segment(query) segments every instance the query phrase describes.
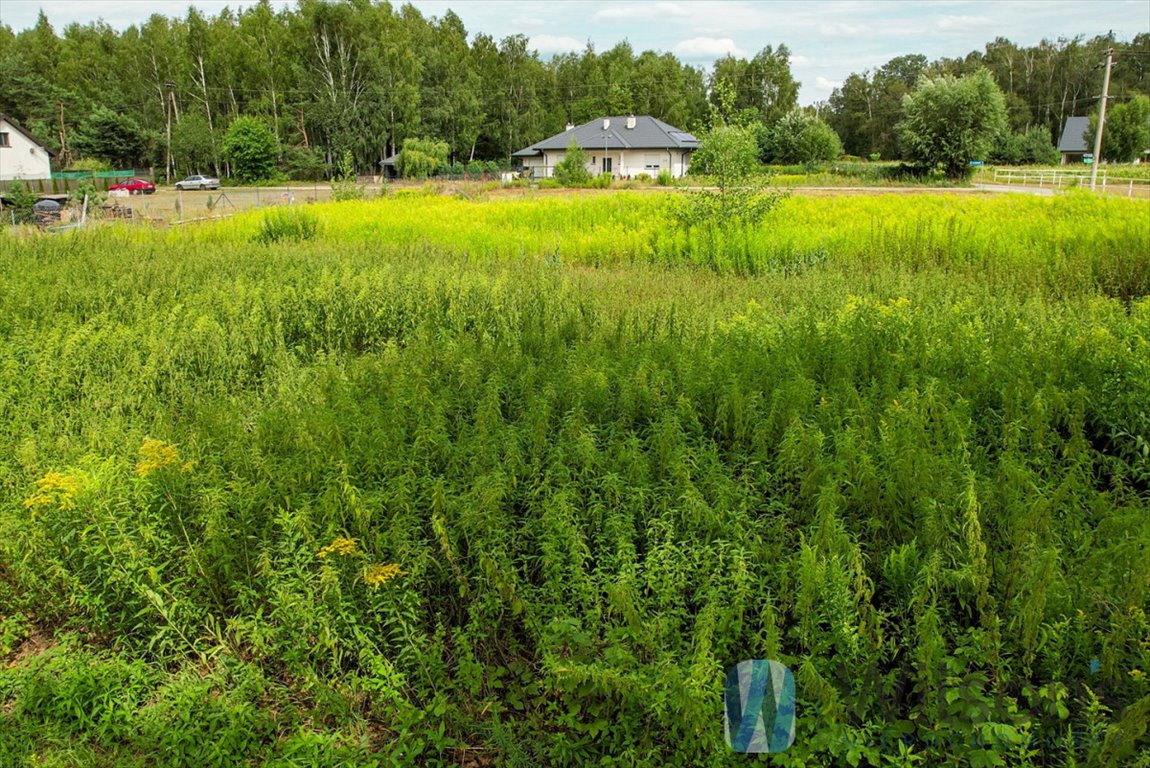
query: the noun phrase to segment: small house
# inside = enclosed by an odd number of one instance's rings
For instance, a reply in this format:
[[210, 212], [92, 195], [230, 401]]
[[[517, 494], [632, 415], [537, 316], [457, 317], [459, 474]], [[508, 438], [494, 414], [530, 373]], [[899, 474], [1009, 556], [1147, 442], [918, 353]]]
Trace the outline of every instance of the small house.
[[1057, 149], [1061, 157], [1061, 164], [1083, 164], [1086, 155], [1091, 153], [1092, 149], [1088, 144], [1085, 135], [1090, 129], [1090, 117], [1067, 117]]
[[7, 116], [0, 114], [0, 181], [29, 180], [45, 180], [51, 178], [51, 158], [53, 153], [22, 127]]
[[677, 178], [687, 174], [692, 154], [699, 144], [695, 136], [651, 116], [604, 116], [578, 126], [569, 123], [566, 130], [515, 152], [513, 156], [533, 178], [550, 178], [556, 164], [562, 161], [572, 138], [587, 155], [587, 170], [593, 175], [610, 173], [617, 177], [628, 178], [644, 173], [653, 177], [665, 170]]

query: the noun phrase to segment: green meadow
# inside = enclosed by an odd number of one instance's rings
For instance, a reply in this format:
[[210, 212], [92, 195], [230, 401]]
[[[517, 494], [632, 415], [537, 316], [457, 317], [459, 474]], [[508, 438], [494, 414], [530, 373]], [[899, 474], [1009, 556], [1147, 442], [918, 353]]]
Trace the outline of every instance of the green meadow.
[[[1073, 194], [1054, 198], [911, 194], [787, 199], [757, 227], [679, 228], [662, 193], [438, 197], [414, 192], [376, 200], [275, 209], [173, 230], [109, 225], [51, 236], [0, 230], [0, 766], [746, 766], [1150, 766], [1150, 202]], [[777, 659], [796, 675], [797, 738], [786, 753], [756, 758], [733, 754], [723, 741], [723, 675], [741, 659]]]

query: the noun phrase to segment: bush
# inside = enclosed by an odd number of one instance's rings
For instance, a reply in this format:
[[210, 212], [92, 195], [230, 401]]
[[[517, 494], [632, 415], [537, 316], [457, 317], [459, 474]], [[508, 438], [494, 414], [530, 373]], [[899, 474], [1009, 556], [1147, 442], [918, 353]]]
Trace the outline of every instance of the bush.
[[263, 121], [251, 116], [242, 116], [233, 121], [226, 132], [223, 149], [231, 164], [232, 175], [238, 180], [244, 182], [253, 182], [270, 179], [275, 176], [279, 147], [275, 135]]
[[1046, 128], [1039, 126], [1034, 126], [1019, 134], [1001, 134], [988, 158], [989, 162], [1011, 165], [1021, 165], [1032, 164], [1049, 165], [1058, 163], [1059, 155]]
[[799, 109], [794, 109], [771, 127], [761, 130], [758, 135], [760, 158], [763, 163], [802, 164], [808, 169], [820, 163], [833, 161], [838, 158], [842, 151], [841, 141], [833, 129], [822, 120]]
[[284, 241], [304, 242], [314, 239], [318, 232], [318, 220], [314, 212], [304, 209], [289, 207], [278, 207], [265, 212], [260, 229], [255, 238], [258, 243], [269, 244]]
[[710, 130], [703, 139], [690, 168], [691, 175], [706, 174], [712, 177], [718, 191], [702, 190], [695, 191], [676, 200], [672, 215], [684, 230], [699, 227], [711, 229], [754, 224], [763, 219], [786, 196], [778, 193], [763, 194], [761, 188], [766, 178], [758, 173], [761, 169], [757, 157], [758, 145], [753, 130], [745, 127], [721, 125]]
[[328, 172], [328, 165], [320, 152], [313, 148], [307, 147], [292, 146], [284, 149], [282, 164], [285, 173], [289, 179], [296, 181], [314, 181], [324, 179]]
[[400, 175], [406, 178], [426, 179], [447, 166], [448, 145], [444, 142], [431, 139], [409, 138], [404, 140], [404, 144], [397, 161], [397, 169]]
[[639, 173], [634, 180], [640, 183], [651, 183], [652, 179], [651, 175], [647, 173]]
[[606, 172], [605, 173], [601, 173], [594, 177], [587, 186], [596, 189], [605, 189], [610, 187], [614, 179], [613, 173]]
[[332, 200], [336, 201], [359, 200], [364, 198], [364, 188], [357, 183], [352, 154], [350, 151], [345, 151], [339, 165], [339, 173], [331, 180]]
[[670, 186], [674, 184], [674, 178], [669, 169], [661, 169], [655, 179], [657, 185], [662, 186]]
[[102, 172], [116, 170], [105, 160], [87, 157], [89, 158], [79, 158], [72, 161], [65, 170], [71, 172], [79, 172], [83, 171], [92, 172]]
[[13, 224], [27, 223], [33, 221], [33, 208], [39, 197], [33, 192], [21, 181], [14, 181], [5, 195], [6, 203], [4, 203], [4, 223]]
[[561, 184], [565, 186], [579, 186], [587, 184], [592, 178], [587, 168], [587, 158], [586, 153], [577, 143], [573, 136], [567, 147], [564, 158], [555, 165], [553, 177]]
[[692, 157], [689, 173], [693, 175], [708, 175], [716, 177], [718, 186], [723, 187], [729, 182], [741, 180], [751, 173], [759, 164], [756, 135], [752, 129], [740, 126], [720, 125], [707, 132], [703, 137], [699, 147]]

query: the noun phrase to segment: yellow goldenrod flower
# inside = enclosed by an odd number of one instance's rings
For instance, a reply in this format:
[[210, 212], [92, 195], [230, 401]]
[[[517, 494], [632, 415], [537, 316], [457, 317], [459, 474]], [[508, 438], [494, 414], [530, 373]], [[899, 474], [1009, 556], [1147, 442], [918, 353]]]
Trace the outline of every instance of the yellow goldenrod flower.
[[317, 557], [324, 558], [332, 554], [337, 554], [341, 556], [348, 556], [356, 553], [356, 540], [354, 539], [340, 536], [335, 538], [330, 544], [320, 549], [316, 554]]
[[140, 459], [136, 468], [137, 475], [146, 476], [160, 469], [179, 465], [179, 456], [176, 447], [169, 443], [151, 438], [145, 438], [140, 449]]
[[398, 564], [390, 563], [392, 564], [376, 564], [366, 567], [364, 574], [364, 582], [373, 588], [380, 587], [398, 576], [407, 575]]
[[74, 508], [75, 498], [83, 484], [82, 477], [76, 474], [71, 474], [56, 472], [49, 472], [36, 482], [36, 492], [30, 497], [24, 500], [24, 506], [31, 511], [33, 516], [38, 516], [44, 509], [53, 508], [69, 510]]

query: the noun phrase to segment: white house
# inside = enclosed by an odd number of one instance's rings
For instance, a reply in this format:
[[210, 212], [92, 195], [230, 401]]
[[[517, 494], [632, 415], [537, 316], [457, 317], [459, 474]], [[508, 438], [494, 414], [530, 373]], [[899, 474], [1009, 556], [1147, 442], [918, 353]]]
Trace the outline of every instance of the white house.
[[512, 154], [536, 178], [547, 178], [553, 175], [554, 166], [563, 159], [572, 137], [587, 156], [587, 169], [591, 174], [610, 173], [617, 177], [634, 177], [642, 172], [654, 176], [666, 169], [675, 178], [685, 175], [689, 167], [691, 155], [699, 143], [696, 137], [651, 116], [610, 116], [596, 119], [578, 126], [568, 125], [565, 131], [535, 143]]
[[50, 160], [52, 153], [23, 128], [4, 115], [0, 114], [0, 181], [51, 179]]

